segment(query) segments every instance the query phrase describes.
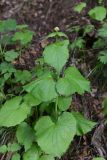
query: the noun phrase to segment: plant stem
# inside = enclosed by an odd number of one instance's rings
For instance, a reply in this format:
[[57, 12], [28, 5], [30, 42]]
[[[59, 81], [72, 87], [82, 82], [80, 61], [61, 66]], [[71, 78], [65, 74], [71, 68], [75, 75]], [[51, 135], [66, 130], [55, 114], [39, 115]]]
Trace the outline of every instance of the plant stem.
[[55, 105], [55, 109], [56, 121], [58, 118], [58, 98], [57, 96]]

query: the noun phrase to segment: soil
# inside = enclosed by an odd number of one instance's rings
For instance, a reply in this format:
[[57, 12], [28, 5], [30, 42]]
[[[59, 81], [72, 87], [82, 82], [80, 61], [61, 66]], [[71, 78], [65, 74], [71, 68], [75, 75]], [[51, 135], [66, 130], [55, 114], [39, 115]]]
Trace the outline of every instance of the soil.
[[[81, 16], [77, 14], [73, 11], [73, 6], [83, 0], [0, 0], [0, 20], [10, 18], [16, 18], [17, 22], [22, 24], [24, 23], [29, 25], [29, 26], [36, 34], [33, 40], [33, 42], [29, 50], [26, 51], [16, 64], [18, 68], [23, 68], [30, 69], [34, 65], [34, 61], [37, 57], [41, 56], [42, 50], [42, 46], [46, 43], [44, 40], [44, 36], [53, 31], [54, 27], [59, 27], [61, 31], [63, 31], [67, 33], [70, 39], [74, 38], [70, 33], [68, 34], [67, 30], [70, 26], [74, 26], [75, 24], [79, 24], [83, 25], [90, 22], [90, 21], [85, 10]], [[73, 102], [72, 106], [78, 111], [82, 111], [85, 117], [94, 120], [98, 122], [98, 124], [95, 129], [91, 132], [81, 137], [76, 137], [69, 149], [67, 153], [60, 159], [65, 160], [92, 160], [93, 157], [99, 156], [103, 156], [107, 158], [107, 129], [104, 125], [105, 118], [102, 112], [102, 102], [104, 97], [107, 96], [107, 88], [102, 89], [98, 86], [96, 82], [93, 82], [93, 78], [91, 77], [92, 90], [92, 94], [86, 94], [81, 97], [78, 95], [73, 96]], [[75, 59], [74, 63], [76, 64], [78, 68], [82, 71], [83, 74], [87, 76], [91, 67], [91, 64], [94, 56], [92, 51], [91, 56], [89, 51], [88, 53], [88, 61], [83, 62], [77, 63], [78, 59]], [[96, 4], [94, 0], [90, 0], [88, 6], [87, 10]], [[93, 34], [88, 37], [88, 45], [89, 49], [91, 45], [90, 40], [94, 39]], [[73, 63], [72, 56], [67, 65]]]

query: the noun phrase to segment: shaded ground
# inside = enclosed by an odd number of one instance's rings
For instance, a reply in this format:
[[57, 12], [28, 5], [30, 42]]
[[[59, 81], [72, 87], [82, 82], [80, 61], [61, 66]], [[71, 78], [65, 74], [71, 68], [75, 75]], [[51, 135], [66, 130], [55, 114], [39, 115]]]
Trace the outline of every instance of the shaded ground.
[[[41, 53], [44, 37], [46, 34], [52, 31], [54, 27], [58, 26], [62, 31], [66, 31], [68, 27], [68, 26], [72, 26], [75, 24], [83, 24], [89, 22], [87, 18], [85, 11], [83, 15], [83, 16], [76, 15], [71, 8], [75, 5], [73, 4], [80, 2], [81, 0], [46, 0], [0, 0], [0, 19], [14, 18], [20, 23], [25, 23], [29, 25], [31, 29], [33, 29], [36, 33], [36, 35], [33, 41], [33, 43], [31, 47], [19, 60], [19, 67], [29, 68], [33, 66], [34, 64], [34, 58], [38, 57]], [[107, 141], [106, 135], [107, 135], [106, 129], [104, 125], [104, 117], [102, 113], [102, 101], [106, 94], [106, 88], [103, 89], [103, 93], [102, 95], [102, 90], [98, 88], [99, 87], [94, 84], [93, 85], [93, 95], [87, 94], [82, 97], [77, 96], [79, 95], [74, 96], [73, 101], [73, 106], [76, 110], [81, 111], [83, 112], [85, 117], [92, 119], [98, 122], [98, 124], [96, 128], [90, 133], [80, 138], [81, 137], [76, 137], [72, 145], [65, 156], [61, 159], [64, 160], [90, 160], [95, 156], [103, 156], [107, 157], [107, 145], [106, 141]], [[91, 59], [90, 60], [86, 66], [86, 61], [83, 68], [80, 64], [78, 66], [83, 72], [85, 74], [84, 72], [89, 73], [89, 69]], [[90, 1], [89, 8], [95, 2], [91, 1]], [[72, 56], [71, 58], [69, 63], [72, 63]], [[72, 34], [68, 36], [71, 38]]]

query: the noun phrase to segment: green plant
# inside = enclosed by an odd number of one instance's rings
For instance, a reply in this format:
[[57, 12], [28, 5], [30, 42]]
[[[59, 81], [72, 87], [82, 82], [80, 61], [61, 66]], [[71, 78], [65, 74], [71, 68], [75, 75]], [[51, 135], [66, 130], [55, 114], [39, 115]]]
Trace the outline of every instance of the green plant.
[[[104, 0], [100, 0], [99, 2], [100, 6], [97, 6], [91, 9], [90, 10], [88, 13], [88, 14], [90, 17], [91, 18], [95, 20], [102, 21], [106, 18], [107, 13], [106, 8], [102, 5], [103, 1]], [[82, 12], [85, 7], [86, 9], [86, 3], [84, 2], [82, 2], [80, 3], [74, 7], [74, 11], [77, 11], [75, 12], [81, 13]]]
[[99, 57], [98, 57], [101, 63], [102, 62], [103, 64], [107, 64], [107, 51], [105, 50], [103, 51], [101, 51]]
[[[107, 27], [107, 25], [105, 22], [100, 29], [99, 29], [97, 33], [98, 40], [96, 43], [95, 41], [94, 47], [96, 47], [102, 50], [99, 52], [99, 56], [98, 59], [99, 59], [101, 63], [106, 64], [107, 64], [107, 52], [106, 48], [107, 40], [106, 39], [107, 35], [106, 31]], [[99, 41], [99, 43], [97, 42]]]
[[[71, 49], [73, 54], [73, 56], [79, 57], [81, 61], [85, 59], [86, 59], [87, 62], [87, 52], [88, 54], [91, 50], [93, 53], [91, 54], [95, 54], [95, 57], [92, 63], [95, 64], [91, 67], [95, 68], [89, 73], [96, 76], [96, 79], [94, 77], [95, 82], [97, 78], [98, 79], [103, 83], [107, 76], [107, 71], [106, 73], [107, 67], [107, 29], [106, 17], [107, 13], [106, 9], [104, 6], [103, 1], [96, 1], [98, 5], [95, 7], [89, 10], [88, 13], [87, 13], [90, 19], [91, 20], [87, 20], [88, 24], [83, 26], [76, 26], [72, 27], [69, 31], [71, 32], [75, 32], [77, 36], [71, 45]], [[98, 26], [94, 25], [93, 25], [96, 21], [99, 25]], [[92, 41], [92, 44], [90, 44], [90, 41]], [[87, 41], [88, 37], [90, 39]], [[80, 6], [82, 5], [78, 5], [76, 6]], [[93, 38], [93, 42], [92, 40]], [[75, 8], [74, 9], [75, 11]]]
[[16, 21], [12, 19], [10, 19], [6, 20], [0, 21], [0, 35], [1, 37], [0, 42], [1, 46], [2, 44], [6, 46], [6, 45], [13, 44], [16, 42], [18, 42], [22, 45], [26, 45], [30, 42], [31, 42], [33, 36], [33, 32], [29, 30], [27, 25], [18, 25]]
[[107, 41], [106, 39], [107, 35], [107, 27], [106, 20], [104, 23], [103, 21], [106, 17], [107, 13], [106, 8], [102, 6], [98, 6], [89, 11], [89, 13], [90, 17], [94, 19], [102, 22], [101, 28], [97, 30], [97, 35], [96, 33], [97, 38], [98, 38], [96, 42], [95, 41], [93, 47], [94, 49], [98, 49], [102, 50], [100, 51], [98, 59], [99, 59], [101, 63], [106, 64], [107, 62], [106, 58], [107, 59], [106, 47]]
[[[20, 71], [22, 70], [17, 70], [14, 66], [14, 61], [20, 57], [23, 52], [29, 45], [30, 44], [33, 37], [33, 32], [29, 30], [27, 25], [18, 25], [16, 21], [12, 19], [7, 19], [9, 20], [0, 21], [0, 94], [1, 96], [0, 103], [2, 103], [4, 99], [7, 99], [7, 97], [11, 96], [11, 97], [15, 95], [13, 94], [17, 94], [21, 92], [23, 88], [22, 89], [22, 85], [31, 80], [31, 72], [30, 72], [26, 70]], [[11, 49], [8, 49], [9, 48]]]
[[104, 20], [106, 17], [107, 12], [105, 7], [101, 6], [98, 6], [94, 8], [89, 11], [89, 16], [94, 19], [100, 21]]
[[96, 50], [97, 52], [97, 59], [96, 63], [97, 62], [94, 69], [94, 73], [93, 71], [94, 75], [96, 75], [99, 79], [99, 76], [101, 80], [101, 77], [103, 81], [105, 79], [106, 81], [107, 75], [106, 73], [107, 69], [107, 46], [106, 48], [107, 42], [106, 38], [107, 36], [106, 32], [107, 26], [106, 22], [104, 22], [98, 30], [97, 28], [96, 36], [97, 40], [94, 42], [93, 46], [93, 50]]
[[[83, 95], [86, 91], [90, 93], [90, 84], [88, 80], [86, 80], [75, 66], [71, 66], [65, 69], [64, 65], [65, 66], [69, 57], [69, 41], [67, 37], [64, 33], [56, 31], [48, 36], [48, 38], [55, 38], [55, 42], [52, 43], [45, 47], [42, 58], [37, 60], [38, 64], [33, 71], [33, 78], [31, 82], [28, 82], [31, 80], [32, 74], [26, 72], [20, 71], [15, 72], [16, 82], [21, 82], [23, 89], [20, 94], [14, 95], [10, 98], [5, 100], [1, 106], [0, 113], [0, 127], [14, 127], [16, 130], [16, 136], [14, 139], [14, 143], [17, 143], [21, 148], [23, 150], [22, 155], [23, 160], [54, 160], [55, 157], [61, 157], [65, 153], [69, 146], [75, 135], [79, 136], [85, 134], [90, 131], [97, 124], [89, 120], [85, 119], [83, 115], [75, 111], [69, 112], [69, 108], [71, 105], [72, 99], [72, 95], [76, 93]], [[16, 151], [20, 149], [13, 150], [13, 155], [12, 160], [19, 160], [20, 158], [19, 152]], [[7, 152], [8, 150], [6, 146], [1, 146], [1, 152]], [[27, 84], [25, 84], [27, 78], [28, 80]], [[10, 57], [5, 59], [10, 60]]]

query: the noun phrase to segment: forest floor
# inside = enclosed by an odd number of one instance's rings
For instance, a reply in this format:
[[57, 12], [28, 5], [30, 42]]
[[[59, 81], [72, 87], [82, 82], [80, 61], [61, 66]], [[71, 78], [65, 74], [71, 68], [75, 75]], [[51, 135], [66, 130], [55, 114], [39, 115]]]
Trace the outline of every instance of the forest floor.
[[[42, 47], [47, 43], [44, 39], [44, 36], [51, 32], [55, 27], [59, 27], [61, 31], [63, 31], [67, 33], [70, 39], [72, 39], [73, 35], [67, 32], [68, 28], [75, 25], [79, 24], [83, 25], [89, 22], [89, 19], [87, 18], [87, 14], [85, 11], [82, 16], [75, 13], [74, 14], [73, 7], [76, 3], [81, 2], [81, 0], [0, 0], [0, 20], [10, 18], [15, 18], [18, 23], [23, 24], [23, 23], [28, 24], [31, 29], [35, 31], [36, 35], [33, 40], [33, 42], [30, 49], [21, 57], [17, 63], [18, 68], [24, 68], [29, 69], [34, 65], [34, 61], [37, 57], [41, 56], [42, 51]], [[82, 111], [84, 114], [84, 116], [88, 118], [98, 122], [98, 124], [95, 129], [91, 132], [82, 137], [76, 137], [68, 151], [67, 154], [62, 157], [62, 160], [90, 160], [96, 156], [103, 156], [107, 158], [107, 129], [104, 125], [105, 118], [102, 112], [102, 102], [105, 96], [107, 96], [107, 88], [105, 84], [105, 80], [99, 76], [93, 75], [89, 76], [90, 71], [94, 68], [94, 59], [96, 55], [95, 51], [90, 51], [91, 46], [94, 40], [93, 34], [88, 37], [87, 43], [88, 47], [84, 60], [80, 60], [77, 55], [75, 58], [70, 57], [68, 64], [76, 63], [76, 65], [81, 71], [84, 75], [90, 79], [92, 87], [92, 93], [90, 94], [87, 93], [83, 96], [75, 95], [73, 98], [73, 105], [78, 111]], [[89, 5], [94, 5], [93, 3]]]

